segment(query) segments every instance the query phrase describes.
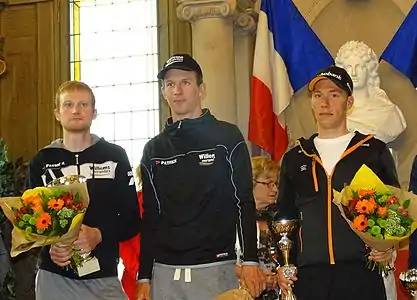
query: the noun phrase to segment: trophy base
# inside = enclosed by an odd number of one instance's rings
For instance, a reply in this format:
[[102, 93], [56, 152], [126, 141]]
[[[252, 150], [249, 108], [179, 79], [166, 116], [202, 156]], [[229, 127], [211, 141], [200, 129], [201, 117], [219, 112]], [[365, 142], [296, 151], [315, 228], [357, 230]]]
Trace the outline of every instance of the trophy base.
[[279, 300], [297, 300], [297, 298], [293, 292], [291, 291], [290, 291], [286, 294], [288, 295], [284, 295], [281, 291], [280, 293]]
[[89, 258], [84, 260], [81, 266], [77, 266], [77, 275], [80, 277], [93, 273], [100, 271], [100, 265], [98, 259], [95, 257], [89, 257]]

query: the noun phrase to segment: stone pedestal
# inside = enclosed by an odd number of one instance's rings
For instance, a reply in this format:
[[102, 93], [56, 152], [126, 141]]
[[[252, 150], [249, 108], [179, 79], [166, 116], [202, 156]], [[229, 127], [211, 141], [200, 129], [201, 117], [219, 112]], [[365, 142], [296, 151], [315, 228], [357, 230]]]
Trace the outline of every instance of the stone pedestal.
[[236, 9], [236, 0], [177, 0], [178, 5], [177, 10], [177, 16], [182, 20], [191, 22], [192, 28], [192, 40], [193, 56], [200, 63], [203, 73], [203, 79], [207, 87], [207, 94], [204, 101], [203, 106], [209, 108], [218, 119], [230, 122], [236, 124], [237, 120], [236, 107], [235, 77], [234, 58], [234, 17]]

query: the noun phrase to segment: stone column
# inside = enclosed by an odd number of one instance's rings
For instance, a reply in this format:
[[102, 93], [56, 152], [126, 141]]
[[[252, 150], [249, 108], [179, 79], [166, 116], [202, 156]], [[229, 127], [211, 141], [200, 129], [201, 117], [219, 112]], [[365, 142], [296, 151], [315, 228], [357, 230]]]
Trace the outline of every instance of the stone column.
[[177, 0], [178, 5], [177, 10], [177, 16], [182, 20], [191, 22], [192, 28], [192, 45], [194, 58], [198, 61], [202, 68], [204, 80], [207, 87], [207, 94], [202, 106], [209, 108], [218, 119], [237, 124], [235, 80], [234, 43], [234, 20], [236, 8], [236, 0]]
[[237, 103], [236, 102], [237, 116], [237, 124], [245, 138], [247, 141], [248, 133], [249, 117], [251, 93], [251, 87], [255, 39], [255, 35], [257, 27], [257, 18], [258, 14], [254, 11], [253, 7], [255, 0], [247, 0], [245, 1], [239, 1], [235, 21], [234, 47], [235, 53], [236, 95]]

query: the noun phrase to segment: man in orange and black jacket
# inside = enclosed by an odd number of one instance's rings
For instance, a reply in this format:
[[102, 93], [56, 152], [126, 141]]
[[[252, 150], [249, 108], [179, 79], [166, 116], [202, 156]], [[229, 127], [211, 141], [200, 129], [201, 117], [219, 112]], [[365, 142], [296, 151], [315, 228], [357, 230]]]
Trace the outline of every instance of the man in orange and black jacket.
[[294, 291], [299, 300], [314, 299], [323, 300], [364, 299], [382, 300], [386, 299], [384, 283], [382, 276], [366, 267], [367, 260], [388, 261], [392, 258], [392, 250], [385, 252], [370, 251], [359, 237], [355, 234], [341, 215], [337, 207], [332, 203], [334, 190], [340, 191], [349, 184], [360, 167], [365, 164], [386, 184], [399, 187], [396, 170], [392, 156], [385, 144], [372, 136], [348, 131], [346, 125], [346, 113], [353, 103], [352, 90], [352, 80], [345, 70], [337, 67], [331, 67], [317, 75], [309, 84], [309, 89], [312, 94], [312, 105], [318, 125], [318, 133], [307, 139], [300, 139], [295, 147], [286, 153], [282, 161], [278, 200], [279, 216], [285, 218], [300, 218], [300, 223], [297, 261], [293, 262], [298, 268], [297, 274], [290, 281], [284, 278], [282, 270], [280, 272], [280, 286], [285, 292], [290, 284], [295, 283]]

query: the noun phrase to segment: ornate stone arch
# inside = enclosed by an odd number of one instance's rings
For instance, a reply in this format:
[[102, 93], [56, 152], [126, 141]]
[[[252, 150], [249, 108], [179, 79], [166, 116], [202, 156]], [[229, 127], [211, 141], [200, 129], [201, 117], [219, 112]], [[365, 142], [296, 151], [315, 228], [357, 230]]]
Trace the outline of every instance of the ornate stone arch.
[[[307, 21], [309, 25], [312, 25], [315, 20], [320, 13], [333, 1], [331, 0], [314, 0], [310, 1], [302, 0], [293, 0]], [[406, 0], [391, 0], [402, 12], [405, 16], [409, 11], [413, 5], [412, 1]]]

